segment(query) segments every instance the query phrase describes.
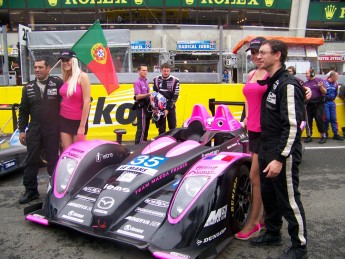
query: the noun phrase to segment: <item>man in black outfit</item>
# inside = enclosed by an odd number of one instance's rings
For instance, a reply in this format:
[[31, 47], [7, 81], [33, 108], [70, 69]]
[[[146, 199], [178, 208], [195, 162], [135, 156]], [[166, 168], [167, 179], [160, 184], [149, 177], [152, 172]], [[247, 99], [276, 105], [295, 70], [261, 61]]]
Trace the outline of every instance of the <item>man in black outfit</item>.
[[167, 102], [167, 106], [164, 112], [165, 116], [160, 116], [157, 122], [156, 120], [156, 125], [159, 131], [159, 135], [166, 132], [166, 118], [168, 122], [169, 131], [176, 128], [176, 108], [175, 104], [179, 96], [180, 86], [179, 79], [171, 75], [170, 76], [170, 72], [171, 68], [169, 64], [165, 63], [161, 65], [161, 69], [162, 75], [155, 77], [153, 81], [153, 91], [159, 92], [166, 98]]
[[265, 224], [267, 231], [263, 234], [250, 242], [253, 246], [277, 245], [281, 245], [282, 240], [280, 231], [283, 223], [282, 216], [288, 221], [288, 231], [291, 238], [292, 246], [284, 251], [284, 252], [279, 258], [284, 259], [291, 258], [307, 258], [307, 235], [305, 215], [298, 188], [299, 182], [299, 167], [302, 157], [301, 132], [300, 125], [303, 119], [304, 99], [304, 90], [297, 80], [293, 76], [289, 74], [284, 65], [287, 55], [287, 45], [281, 41], [275, 40], [269, 40], [262, 43], [259, 52], [258, 58], [261, 63], [260, 68], [266, 69], [270, 77], [266, 80], [258, 81], [259, 84], [267, 84], [268, 88], [262, 99], [261, 110], [261, 143], [259, 153], [260, 179], [262, 199], [266, 213], [265, 216]]
[[59, 122], [60, 100], [59, 90], [63, 83], [60, 78], [49, 75], [50, 69], [47, 59], [43, 58], [37, 58], [34, 64], [35, 80], [31, 81], [23, 87], [22, 94], [21, 103], [19, 107], [18, 126], [20, 133], [19, 139], [22, 144], [27, 146], [26, 168], [24, 170], [24, 174], [23, 183], [25, 187], [25, 193], [19, 199], [19, 204], [25, 204], [39, 197], [37, 178], [38, 171], [41, 163], [41, 155], [42, 149], [45, 153], [45, 157], [47, 161], [47, 170], [50, 177], [52, 176], [59, 156], [59, 149], [60, 137]]

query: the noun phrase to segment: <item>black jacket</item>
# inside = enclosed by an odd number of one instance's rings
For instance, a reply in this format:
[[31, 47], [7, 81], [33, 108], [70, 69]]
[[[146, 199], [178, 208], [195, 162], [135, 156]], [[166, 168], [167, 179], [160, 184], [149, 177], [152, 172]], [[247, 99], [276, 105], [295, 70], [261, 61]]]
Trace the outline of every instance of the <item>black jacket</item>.
[[299, 83], [293, 76], [289, 74], [284, 66], [273, 75], [273, 77], [268, 79], [267, 83], [268, 87], [266, 92], [263, 97], [261, 107], [261, 128], [262, 144], [268, 148], [275, 148], [276, 152], [275, 159], [284, 163], [285, 158], [289, 156], [296, 140], [300, 140], [301, 134], [300, 125], [304, 117], [304, 99], [305, 95], [302, 87]]
[[61, 98], [59, 94], [59, 90], [63, 83], [63, 81], [58, 77], [48, 76], [47, 82], [44, 93], [42, 99], [40, 89], [35, 80], [31, 81], [23, 87], [22, 91], [22, 95], [21, 102], [19, 107], [18, 126], [20, 132], [24, 132], [29, 122], [29, 116], [30, 118], [30, 127], [36, 127], [34, 126], [42, 127], [42, 130], [59, 130], [59, 120], [60, 104]]
[[167, 109], [171, 109], [175, 107], [175, 103], [177, 100], [179, 96], [180, 86], [179, 79], [175, 77], [170, 75], [167, 79], [163, 79], [162, 75], [155, 77], [153, 81], [153, 90], [162, 94], [167, 100]]

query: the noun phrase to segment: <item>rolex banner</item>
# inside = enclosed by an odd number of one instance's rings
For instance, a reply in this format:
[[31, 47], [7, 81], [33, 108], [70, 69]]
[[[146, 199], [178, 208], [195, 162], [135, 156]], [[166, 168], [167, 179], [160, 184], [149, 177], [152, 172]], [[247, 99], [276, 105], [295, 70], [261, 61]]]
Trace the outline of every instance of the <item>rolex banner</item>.
[[101, 26], [98, 19], [82, 36], [73, 46], [72, 49], [76, 54], [78, 59], [88, 67], [96, 76], [104, 86], [106, 90], [108, 95], [114, 91], [119, 88], [119, 84], [111, 54], [109, 49]]

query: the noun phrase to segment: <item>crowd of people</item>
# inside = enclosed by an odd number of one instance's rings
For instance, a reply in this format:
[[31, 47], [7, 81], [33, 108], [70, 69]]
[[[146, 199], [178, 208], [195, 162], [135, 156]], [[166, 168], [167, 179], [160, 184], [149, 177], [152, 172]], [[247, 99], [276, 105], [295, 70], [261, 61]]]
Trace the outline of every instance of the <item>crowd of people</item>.
[[[248, 132], [249, 148], [252, 158], [250, 173], [253, 197], [251, 210], [245, 225], [234, 237], [240, 240], [249, 240], [252, 246], [276, 246], [282, 244], [281, 230], [283, 216], [288, 223], [288, 231], [292, 243], [291, 247], [283, 252], [280, 258], [307, 258], [307, 235], [306, 220], [299, 190], [299, 167], [302, 157], [301, 136], [304, 122], [307, 126], [305, 143], [312, 142], [312, 124], [314, 119], [321, 137], [318, 143], [323, 144], [327, 142], [329, 123], [333, 133], [333, 139], [340, 141], [345, 139], [339, 135], [336, 117], [336, 106], [334, 101], [338, 94], [338, 75], [336, 71], [330, 71], [325, 80], [316, 77], [315, 71], [311, 68], [306, 71], [306, 82], [295, 77], [296, 71], [293, 66], [285, 67], [288, 49], [286, 44], [278, 40], [267, 40], [261, 36], [251, 41], [246, 51], [250, 51], [252, 62], [257, 68], [249, 73], [248, 80], [242, 89], [245, 99], [246, 114], [244, 122]], [[35, 79], [23, 87], [21, 103], [19, 109], [18, 126], [20, 133], [20, 142], [27, 146], [27, 165], [24, 171], [23, 183], [26, 191], [18, 200], [21, 205], [38, 198], [37, 177], [42, 152], [44, 152], [49, 176], [52, 176], [60, 153], [76, 141], [84, 140], [88, 130], [88, 117], [90, 105], [90, 82], [87, 74], [79, 68], [76, 54], [71, 49], [60, 53], [62, 79], [48, 75], [51, 69], [47, 58], [37, 58], [34, 64]], [[142, 144], [147, 141], [151, 120], [155, 122], [159, 135], [165, 133], [168, 125], [169, 130], [176, 129], [176, 103], [179, 97], [180, 85], [179, 79], [171, 75], [171, 66], [165, 62], [160, 68], [161, 74], [153, 79], [152, 93], [147, 77], [149, 68], [143, 63], [138, 68], [139, 77], [134, 83], [134, 107], [137, 119], [137, 127], [134, 144]], [[345, 98], [345, 89], [341, 88], [339, 98]], [[342, 129], [345, 136], [345, 128]]]

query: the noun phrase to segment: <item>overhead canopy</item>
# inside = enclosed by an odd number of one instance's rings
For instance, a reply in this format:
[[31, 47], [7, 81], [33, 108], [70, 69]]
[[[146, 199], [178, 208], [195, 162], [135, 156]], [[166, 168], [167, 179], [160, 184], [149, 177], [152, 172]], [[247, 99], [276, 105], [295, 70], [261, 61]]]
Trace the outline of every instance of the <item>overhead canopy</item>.
[[[276, 40], [280, 40], [287, 44], [288, 45], [293, 45], [306, 46], [304, 45], [313, 46], [320, 46], [324, 44], [324, 42], [323, 38], [310, 38], [296, 37], [276, 36], [263, 36], [268, 40], [272, 40], [272, 39]], [[242, 40], [233, 48], [232, 52], [237, 55], [238, 50], [244, 45], [245, 45], [258, 36], [248, 36]]]

